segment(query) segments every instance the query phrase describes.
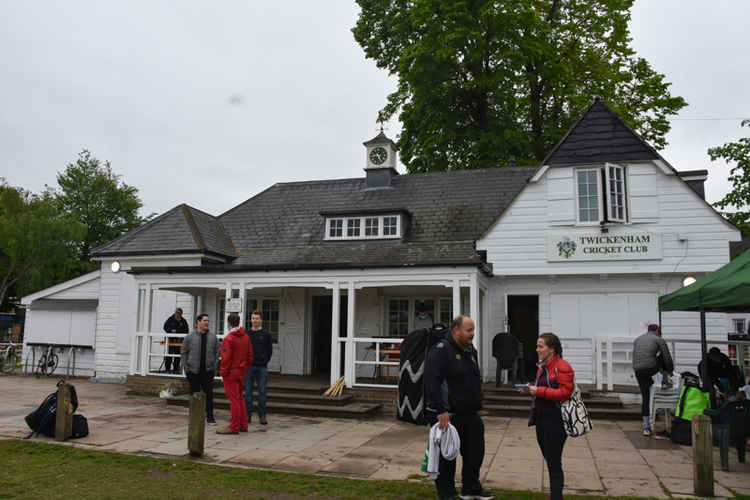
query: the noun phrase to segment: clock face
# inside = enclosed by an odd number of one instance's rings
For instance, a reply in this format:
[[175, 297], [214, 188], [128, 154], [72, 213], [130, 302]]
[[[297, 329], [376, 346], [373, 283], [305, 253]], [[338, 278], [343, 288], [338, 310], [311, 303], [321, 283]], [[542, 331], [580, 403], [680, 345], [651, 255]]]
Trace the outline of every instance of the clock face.
[[379, 146], [374, 148], [370, 152], [369, 157], [371, 162], [376, 165], [380, 165], [384, 163], [387, 159], [388, 155], [387, 151], [382, 147]]

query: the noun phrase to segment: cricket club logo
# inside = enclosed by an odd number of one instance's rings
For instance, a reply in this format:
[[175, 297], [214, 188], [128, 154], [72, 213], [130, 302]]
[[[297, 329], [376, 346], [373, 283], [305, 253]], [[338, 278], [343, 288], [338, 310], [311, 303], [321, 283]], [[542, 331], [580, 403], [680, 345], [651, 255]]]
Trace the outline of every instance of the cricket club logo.
[[567, 237], [562, 237], [562, 240], [557, 243], [558, 252], [560, 257], [570, 258], [575, 252], [577, 247], [576, 243]]

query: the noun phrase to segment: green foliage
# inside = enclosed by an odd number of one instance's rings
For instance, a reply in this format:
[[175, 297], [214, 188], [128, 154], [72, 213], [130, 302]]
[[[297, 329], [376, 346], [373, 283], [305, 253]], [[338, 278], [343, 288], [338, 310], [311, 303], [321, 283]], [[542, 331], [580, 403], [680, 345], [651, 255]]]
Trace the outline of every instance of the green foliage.
[[0, 305], [11, 291], [20, 296], [48, 286], [67, 278], [72, 274], [77, 273], [76, 246], [85, 233], [85, 228], [73, 218], [58, 211], [52, 193], [48, 190], [36, 196], [22, 189], [9, 186], [0, 178]]
[[[745, 234], [750, 234], [750, 137], [744, 137], [735, 142], [729, 142], [708, 150], [708, 155], [712, 161], [722, 158], [727, 164], [736, 163], [731, 169], [728, 178], [732, 185], [732, 190], [713, 206], [723, 210], [726, 218]], [[750, 126], [750, 118], [741, 122], [741, 127]], [[726, 209], [734, 209], [734, 212], [726, 212]]]
[[353, 30], [354, 37], [377, 66], [398, 77], [398, 87], [379, 114], [378, 120], [386, 120], [398, 113], [403, 126], [399, 142], [401, 159], [411, 172], [504, 166], [512, 154], [521, 163], [540, 162], [597, 94], [651, 144], [663, 149], [669, 126], [667, 118], [686, 105], [684, 98], [670, 96], [668, 82], [631, 48], [628, 24], [633, 0], [580, 0], [572, 3], [559, 0], [512, 0], [498, 3], [485, 0], [357, 0], [362, 12]]
[[142, 205], [137, 188], [124, 183], [112, 170], [109, 162], [102, 163], [87, 150], [82, 150], [75, 163], [68, 164], [64, 172], [58, 174], [57, 179], [60, 190], [56, 195], [56, 200], [61, 210], [69, 214], [86, 227], [86, 233], [79, 247], [79, 259], [84, 262], [88, 261], [91, 249], [106, 243], [146, 222], [151, 216], [144, 218], [140, 217], [138, 212]]

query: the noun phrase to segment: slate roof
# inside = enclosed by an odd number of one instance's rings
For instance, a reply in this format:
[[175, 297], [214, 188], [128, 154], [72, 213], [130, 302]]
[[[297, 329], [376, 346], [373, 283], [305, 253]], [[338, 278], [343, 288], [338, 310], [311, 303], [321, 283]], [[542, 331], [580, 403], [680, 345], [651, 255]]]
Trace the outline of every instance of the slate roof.
[[149, 255], [191, 253], [199, 253], [227, 258], [234, 258], [236, 254], [231, 240], [220, 221], [215, 217], [185, 204], [181, 204], [156, 218], [108, 243], [92, 250], [92, 255], [96, 257], [138, 255]]
[[[219, 217], [237, 248], [239, 257], [233, 262], [232, 266], [297, 268], [471, 264], [481, 264], [482, 260], [474, 248], [474, 243], [521, 190], [534, 171], [535, 167], [514, 167], [395, 176], [389, 188], [367, 189], [364, 178], [285, 183], [275, 185]], [[403, 238], [398, 240], [324, 241], [325, 215], [330, 213], [357, 215], [369, 212], [402, 212], [406, 221]]]
[[595, 98], [593, 102], [578, 121], [552, 150], [541, 164], [546, 165], [584, 164], [591, 163], [648, 160], [662, 159], [655, 149], [649, 145], [619, 116], [599, 99]]

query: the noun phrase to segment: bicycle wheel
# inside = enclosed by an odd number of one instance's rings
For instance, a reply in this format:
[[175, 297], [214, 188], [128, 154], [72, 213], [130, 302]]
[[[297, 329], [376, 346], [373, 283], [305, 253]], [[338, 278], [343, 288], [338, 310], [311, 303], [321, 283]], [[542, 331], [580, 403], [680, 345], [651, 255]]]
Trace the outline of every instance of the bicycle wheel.
[[2, 366], [2, 371], [5, 373], [12, 373], [16, 368], [18, 361], [19, 361], [16, 352], [15, 348], [9, 348], [3, 363]]
[[48, 359], [46, 365], [46, 374], [48, 377], [53, 375], [58, 365], [59, 358], [57, 354], [53, 353]]

